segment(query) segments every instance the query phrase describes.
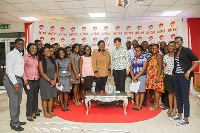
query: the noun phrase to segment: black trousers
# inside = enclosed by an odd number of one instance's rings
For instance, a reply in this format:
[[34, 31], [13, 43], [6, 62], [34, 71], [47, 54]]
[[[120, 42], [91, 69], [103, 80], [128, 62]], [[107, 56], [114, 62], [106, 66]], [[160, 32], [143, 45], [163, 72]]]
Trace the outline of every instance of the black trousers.
[[28, 83], [30, 88], [29, 91], [25, 85], [24, 88], [27, 95], [26, 110], [26, 116], [32, 116], [32, 114], [37, 112], [38, 104], [38, 98], [39, 84], [39, 80], [28, 80]]
[[116, 91], [125, 92], [125, 85], [126, 73], [126, 69], [122, 70], [113, 70], [114, 82], [115, 82], [116, 90]]
[[108, 77], [107, 76], [105, 77], [99, 77], [95, 79], [96, 81], [95, 93], [96, 92], [100, 92], [101, 90], [105, 91], [105, 87], [107, 80]]

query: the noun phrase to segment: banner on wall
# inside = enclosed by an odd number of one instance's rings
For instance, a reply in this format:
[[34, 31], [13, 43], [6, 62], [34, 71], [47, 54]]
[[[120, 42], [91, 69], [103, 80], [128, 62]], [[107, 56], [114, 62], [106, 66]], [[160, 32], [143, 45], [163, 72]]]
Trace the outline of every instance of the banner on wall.
[[33, 32], [32, 38], [33, 40], [38, 39], [42, 40], [43, 43], [49, 43], [51, 44], [55, 43], [59, 43], [63, 47], [77, 43], [85, 45], [90, 45], [93, 49], [97, 49], [97, 42], [100, 40], [104, 40], [106, 44], [106, 49], [113, 49], [114, 45], [113, 41], [115, 37], [121, 37], [123, 46], [127, 41], [131, 41], [135, 39], [139, 41], [140, 44], [143, 41], [148, 41], [150, 45], [155, 43], [159, 44], [162, 40], [168, 42], [172, 40], [177, 36], [182, 36], [183, 32], [182, 27], [182, 18], [176, 18], [174, 19], [152, 22], [146, 23], [148, 22], [136, 23], [131, 22], [115, 23], [68, 23], [64, 24], [50, 23], [40, 22], [34, 23], [33, 28]]

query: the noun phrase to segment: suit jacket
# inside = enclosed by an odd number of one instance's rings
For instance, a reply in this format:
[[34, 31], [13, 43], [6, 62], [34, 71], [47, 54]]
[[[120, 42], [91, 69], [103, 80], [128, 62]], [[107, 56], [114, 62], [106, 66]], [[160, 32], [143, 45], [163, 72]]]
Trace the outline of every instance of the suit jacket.
[[92, 55], [92, 61], [93, 71], [98, 73], [99, 77], [103, 77], [108, 76], [108, 71], [110, 71], [111, 60], [110, 53], [108, 51], [104, 51], [103, 53], [98, 51], [94, 51]]
[[[198, 61], [198, 60], [197, 56], [193, 53], [191, 49], [189, 48], [182, 47], [179, 57], [179, 61], [182, 68], [185, 74], [192, 66], [192, 61]], [[177, 50], [174, 54], [174, 66], [173, 73], [175, 73], [177, 65], [176, 60], [175, 62], [175, 58], [177, 55]], [[191, 72], [190, 75], [190, 77], [193, 76], [193, 72]]]

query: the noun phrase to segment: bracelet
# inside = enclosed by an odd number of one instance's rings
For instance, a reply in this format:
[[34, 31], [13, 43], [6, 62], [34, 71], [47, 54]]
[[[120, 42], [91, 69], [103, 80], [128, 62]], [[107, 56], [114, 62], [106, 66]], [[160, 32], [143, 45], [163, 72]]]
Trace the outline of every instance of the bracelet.
[[94, 71], [94, 73], [98, 73], [98, 71]]

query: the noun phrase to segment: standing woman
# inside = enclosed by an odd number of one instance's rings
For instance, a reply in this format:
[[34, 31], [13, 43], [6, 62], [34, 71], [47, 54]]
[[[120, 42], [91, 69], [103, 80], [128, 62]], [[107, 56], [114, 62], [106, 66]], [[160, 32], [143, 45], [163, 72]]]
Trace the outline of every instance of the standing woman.
[[24, 73], [22, 79], [23, 77], [24, 83], [24, 88], [27, 95], [26, 110], [26, 114], [28, 122], [29, 121], [34, 121], [32, 120], [36, 118], [36, 115], [38, 107], [38, 100], [39, 82], [39, 76], [40, 78], [38, 67], [38, 47], [36, 44], [32, 43], [31, 43], [27, 46], [27, 50], [28, 54], [24, 56]]
[[136, 55], [133, 59], [131, 63], [130, 70], [130, 72], [133, 82], [138, 82], [139, 80], [140, 84], [139, 88], [138, 93], [135, 93], [135, 99], [136, 105], [133, 109], [133, 110], [137, 110], [137, 111], [142, 109], [142, 105], [143, 103], [146, 90], [145, 86], [146, 80], [146, 71], [148, 58], [143, 55], [142, 56], [143, 48], [141, 45], [138, 45], [135, 50], [136, 50]]
[[125, 92], [125, 83], [126, 75], [130, 74], [129, 73], [129, 68], [130, 66], [128, 54], [126, 48], [121, 46], [121, 38], [118, 37], [114, 39], [114, 41], [116, 48], [114, 48], [114, 49], [111, 53], [111, 66], [112, 74], [113, 74], [116, 87], [116, 91]]
[[73, 93], [74, 97], [73, 101], [75, 105], [80, 105], [79, 98], [78, 99], [79, 92], [80, 76], [80, 63], [79, 48], [79, 44], [74, 44], [72, 47], [72, 53], [70, 57], [71, 58], [72, 68], [73, 72], [72, 70], [72, 77], [74, 86], [73, 89]]
[[176, 111], [177, 107], [176, 98], [174, 89], [173, 80], [173, 76], [174, 60], [174, 56], [175, 46], [174, 41], [170, 41], [172, 42], [169, 42], [168, 47], [168, 54], [165, 54], [163, 59], [164, 71], [165, 76], [164, 78], [165, 88], [167, 92], [168, 90], [168, 95], [169, 107], [170, 107], [167, 113], [168, 115], [168, 116], [172, 117], [176, 115], [177, 113]]
[[48, 47], [44, 47], [40, 49], [42, 54], [40, 58], [39, 59], [39, 71], [41, 76], [39, 84], [40, 85], [41, 93], [42, 104], [44, 112], [44, 117], [49, 118], [54, 117], [52, 116], [56, 116], [55, 115], [52, 110], [53, 104], [53, 98], [57, 96], [57, 90], [55, 86], [56, 84], [57, 75], [56, 68], [56, 64], [54, 59], [50, 56], [50, 52]]
[[162, 57], [159, 53], [159, 45], [157, 44], [153, 44], [152, 49], [152, 57], [149, 59], [147, 69], [147, 73], [146, 88], [149, 89], [153, 89], [154, 91], [154, 104], [151, 108], [150, 106], [150, 110], [154, 110], [159, 108], [159, 102], [160, 96], [160, 92], [163, 93], [164, 91], [164, 83], [163, 78], [164, 78], [162, 66], [163, 66], [163, 61]]
[[56, 64], [58, 75], [58, 84], [59, 86], [63, 86], [63, 90], [61, 92], [60, 90], [59, 97], [62, 108], [62, 111], [69, 111], [68, 106], [68, 93], [70, 92], [71, 88], [71, 62], [69, 58], [67, 57], [67, 53], [65, 48], [58, 48], [58, 50], [56, 52]]
[[[198, 60], [197, 56], [193, 53], [191, 49], [183, 47], [183, 38], [181, 37], [175, 37], [175, 46], [177, 50], [174, 55], [174, 61], [173, 78], [174, 88], [176, 96], [177, 101], [178, 115], [174, 116], [171, 120], [180, 120], [177, 124], [178, 126], [183, 125], [187, 125], [189, 124], [189, 120], [188, 118], [190, 115], [190, 105], [189, 98], [190, 84], [190, 80], [193, 75], [193, 71], [197, 66], [199, 64], [195, 63], [192, 66], [192, 61], [198, 61]], [[184, 111], [184, 117], [182, 120], [182, 114]]]
[[100, 40], [97, 44], [99, 48], [98, 51], [93, 51], [92, 58], [92, 65], [94, 73], [94, 75], [96, 79], [96, 85], [95, 90], [96, 92], [100, 92], [101, 90], [105, 91], [105, 87], [107, 80], [109, 74], [110, 76], [110, 70], [111, 72], [110, 65], [111, 61], [109, 52], [105, 50], [105, 42], [102, 40]]
[[86, 45], [83, 50], [83, 56], [81, 56], [80, 61], [80, 67], [81, 81], [82, 85], [80, 86], [82, 87], [81, 90], [82, 88], [83, 99], [85, 102], [85, 97], [86, 91], [90, 89], [91, 91], [93, 81], [94, 71], [93, 73], [92, 62], [91, 51], [91, 47], [88, 45]]

